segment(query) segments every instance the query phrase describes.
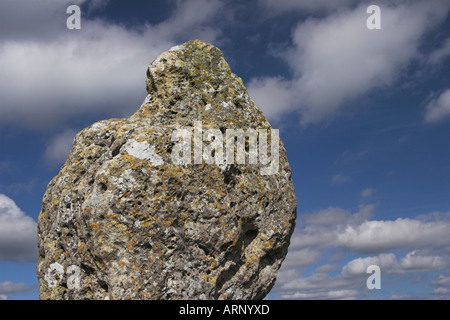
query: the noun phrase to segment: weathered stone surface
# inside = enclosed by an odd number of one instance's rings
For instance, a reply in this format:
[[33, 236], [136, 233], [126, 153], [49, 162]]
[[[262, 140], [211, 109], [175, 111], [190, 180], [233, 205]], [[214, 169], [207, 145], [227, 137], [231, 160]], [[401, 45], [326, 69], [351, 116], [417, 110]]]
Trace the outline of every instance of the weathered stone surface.
[[[296, 218], [296, 200], [289, 166], [283, 144], [279, 141], [279, 166], [274, 174], [260, 174], [265, 166], [260, 162], [253, 164], [224, 163], [178, 164], [173, 162], [172, 151], [177, 142], [171, 139], [173, 132], [182, 127], [191, 130], [200, 120], [203, 130], [215, 128], [221, 131], [232, 128], [270, 129], [270, 125], [249, 96], [240, 78], [231, 72], [219, 49], [209, 44], [195, 40], [170, 49], [151, 63], [147, 71], [147, 97], [138, 111], [128, 119], [115, 119], [97, 122], [77, 135], [67, 161], [58, 174], [49, 184], [45, 194], [38, 222], [39, 259], [36, 268], [41, 299], [262, 299], [269, 292], [275, 281], [277, 272], [286, 254]], [[209, 142], [203, 141], [203, 149]]]

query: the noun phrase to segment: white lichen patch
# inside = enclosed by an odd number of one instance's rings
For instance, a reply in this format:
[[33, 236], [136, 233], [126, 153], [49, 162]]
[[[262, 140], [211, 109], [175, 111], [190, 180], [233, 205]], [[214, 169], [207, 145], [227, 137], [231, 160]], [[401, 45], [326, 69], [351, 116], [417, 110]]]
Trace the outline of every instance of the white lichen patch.
[[103, 130], [107, 128], [107, 125], [103, 122], [98, 122], [94, 123], [91, 127], [92, 130], [99, 130], [97, 131]]
[[160, 74], [164, 72], [165, 68], [165, 64], [172, 66], [178, 67], [178, 68], [182, 66], [183, 64], [173, 52], [167, 51], [162, 53], [151, 63], [149, 67], [149, 71], [153, 74]]
[[64, 268], [60, 263], [56, 262], [52, 264], [51, 263], [46, 274], [44, 277], [44, 279], [47, 283], [50, 288], [56, 287], [56, 286], [63, 276], [64, 274]]
[[121, 186], [129, 187], [133, 187], [137, 183], [135, 179], [132, 175], [133, 170], [129, 169], [127, 169], [118, 177], [110, 177], [110, 180], [115, 184]]
[[151, 162], [153, 166], [158, 166], [164, 164], [163, 159], [155, 153], [155, 147], [149, 145], [147, 141], [142, 142], [138, 142], [132, 139], [123, 146], [123, 150], [133, 157], [143, 160], [147, 160]]
[[152, 99], [152, 95], [150, 94], [148, 94], [144, 100], [142, 104], [143, 105], [141, 106], [146, 105], [150, 103]]
[[221, 105], [222, 105], [223, 108], [227, 108], [230, 107], [230, 104], [228, 103], [229, 102], [223, 101]]
[[182, 43], [181, 45], [177, 45], [170, 48], [169, 51], [175, 51], [173, 52], [180, 51], [181, 51], [185, 49], [185, 47]]

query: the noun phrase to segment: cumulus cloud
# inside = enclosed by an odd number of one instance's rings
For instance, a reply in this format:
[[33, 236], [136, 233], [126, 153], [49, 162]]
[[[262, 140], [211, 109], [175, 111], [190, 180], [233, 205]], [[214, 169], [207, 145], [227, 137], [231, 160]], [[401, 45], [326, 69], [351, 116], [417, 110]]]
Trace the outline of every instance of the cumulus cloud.
[[445, 118], [450, 116], [450, 89], [447, 89], [440, 95], [438, 97], [433, 99], [427, 104], [426, 108], [425, 121], [429, 123], [437, 122]]
[[428, 271], [439, 270], [450, 267], [450, 258], [447, 256], [441, 256], [434, 254], [428, 250], [414, 250], [410, 252], [400, 260], [400, 273], [411, 272], [423, 272]]
[[9, 281], [5, 281], [7, 282], [0, 282], [0, 300], [2, 300], [2, 295], [4, 300], [8, 299], [7, 298], [7, 294], [8, 294], [27, 291], [32, 289], [32, 287], [27, 285], [23, 283], [16, 283]]
[[[0, 94], [2, 101], [0, 108], [0, 123], [43, 129], [80, 115], [94, 115], [101, 113], [111, 117], [119, 117], [128, 116], [137, 109], [145, 96], [145, 68], [159, 54], [187, 35], [200, 38], [206, 41], [213, 41], [220, 32], [209, 24], [221, 7], [221, 1], [194, 0], [187, 3], [183, 1], [176, 1], [176, 8], [170, 17], [156, 25], [148, 24], [132, 29], [99, 19], [94, 20], [82, 19], [82, 30], [67, 30], [65, 22], [68, 16], [64, 10], [70, 4], [80, 4], [87, 1], [62, 1], [48, 0], [37, 3], [8, 0], [0, 4], [1, 20], [0, 47]], [[92, 4], [97, 6], [102, 3], [97, 1]], [[9, 17], [2, 21], [1, 17]]]
[[[403, 218], [392, 220], [374, 220], [375, 204], [361, 205], [356, 213], [337, 207], [332, 207], [309, 214], [304, 214], [299, 217], [299, 222], [293, 235], [289, 252], [279, 274], [274, 290], [282, 299], [353, 299], [362, 297], [366, 289], [367, 267], [371, 265], [379, 265], [383, 274], [394, 276], [405, 274], [443, 270], [450, 268], [450, 259], [447, 253], [450, 248], [450, 240], [447, 235], [450, 231], [450, 217], [447, 213], [435, 212], [411, 219]], [[349, 253], [360, 256], [347, 262], [338, 273], [336, 262], [348, 258]], [[448, 279], [444, 275], [432, 283], [437, 289], [445, 287]], [[304, 273], [308, 267], [319, 265], [311, 275], [305, 277]], [[334, 259], [338, 255], [338, 260]]]
[[309, 248], [304, 248], [302, 249], [296, 250], [292, 252], [292, 253], [288, 255], [283, 263], [284, 268], [298, 267], [307, 266], [317, 262], [320, 260], [320, 251]]
[[[380, 30], [369, 30], [366, 26], [367, 13], [366, 15], [367, 4], [362, 4], [355, 7], [333, 11], [324, 18], [311, 18], [298, 24], [292, 35], [292, 46], [286, 50], [277, 52], [277, 55], [283, 57], [292, 69], [293, 77], [289, 79], [270, 77], [253, 79], [249, 84], [249, 90], [255, 101], [270, 118], [276, 118], [295, 109], [300, 114], [303, 125], [332, 120], [342, 112], [344, 107], [356, 98], [380, 88], [392, 85], [401, 78], [406, 67], [416, 59], [421, 58], [420, 48], [425, 34], [444, 19], [450, 9], [450, 3], [446, 1], [423, 1], [387, 3], [381, 7], [382, 17]], [[331, 5], [331, 1], [321, 1], [320, 3]], [[278, 101], [279, 96], [283, 97]]]
[[[309, 276], [304, 276], [295, 269], [288, 269], [281, 267], [275, 288], [282, 299], [357, 299], [363, 297], [367, 294], [366, 282], [368, 275], [367, 268], [372, 265], [376, 265], [380, 267], [382, 278], [390, 277], [391, 281], [395, 275], [419, 272], [426, 272], [446, 269], [450, 267], [450, 259], [446, 256], [437, 256], [425, 251], [414, 250], [406, 254], [403, 258], [398, 258], [394, 253], [384, 253], [374, 256], [353, 259], [346, 264], [337, 275], [332, 276], [329, 274], [335, 270], [335, 266], [326, 264], [315, 269], [313, 273]], [[449, 290], [446, 277], [442, 276], [437, 280], [430, 283], [438, 287], [430, 292], [435, 295], [447, 295]]]
[[437, 286], [437, 288], [433, 289], [431, 293], [434, 295], [437, 295], [441, 297], [446, 299], [450, 299], [450, 278], [449, 276], [445, 276], [441, 274], [437, 280], [432, 280], [431, 283], [433, 286]]
[[450, 223], [434, 222], [425, 222], [418, 220], [406, 218], [399, 218], [393, 221], [366, 221], [357, 226], [348, 226], [341, 232], [337, 236], [337, 240], [340, 246], [350, 249], [356, 252], [367, 253], [371, 253], [385, 251], [400, 248], [422, 248], [430, 245], [439, 246], [450, 245], [450, 239], [446, 236], [450, 231]]
[[343, 248], [349, 249], [355, 252], [366, 253], [374, 253], [403, 248], [423, 248], [431, 246], [435, 248], [450, 246], [450, 239], [446, 236], [450, 231], [450, 221], [446, 220], [437, 220], [425, 221], [421, 219], [399, 218], [393, 220], [369, 220], [363, 221], [359, 224], [347, 224], [345, 228], [340, 228], [335, 232], [336, 236], [336, 243]]
[[33, 286], [30, 286], [23, 283], [17, 283], [10, 281], [6, 281], [4, 282], [0, 282], [0, 300], [7, 300], [9, 299], [8, 295], [11, 294], [28, 291], [33, 289]]
[[446, 288], [440, 287], [435, 289], [430, 293], [437, 295], [448, 295], [446, 296], [450, 295], [450, 288]]
[[12, 199], [3, 194], [0, 194], [0, 260], [21, 262], [26, 261], [34, 261], [37, 257], [37, 224], [32, 218], [25, 215]]
[[358, 212], [353, 213], [349, 210], [347, 210], [337, 207], [332, 207], [309, 214], [303, 214], [299, 219], [299, 223], [292, 237], [290, 248], [294, 249], [311, 248], [319, 249], [320, 250], [328, 248], [336, 244], [337, 237], [347, 226], [359, 225], [372, 217], [375, 206], [371, 204], [367, 205], [361, 206]]
[[360, 293], [357, 289], [358, 283], [354, 281], [350, 281], [341, 276], [335, 277], [331, 277], [328, 272], [317, 268], [313, 274], [308, 277], [304, 277], [300, 274], [294, 271], [288, 272], [283, 269], [280, 270], [275, 288], [282, 299], [356, 299]]
[[295, 83], [282, 78], [283, 77], [261, 77], [259, 78], [253, 78], [248, 84], [248, 89], [255, 102], [269, 119], [277, 119], [281, 114], [295, 110], [297, 100]]
[[376, 265], [380, 267], [380, 269], [384, 271], [387, 268], [392, 268], [392, 266], [396, 264], [396, 256], [391, 253], [387, 254], [381, 254], [374, 257], [358, 258], [351, 261], [344, 266], [342, 270], [342, 276], [347, 277], [358, 275], [362, 275], [366, 274], [367, 267], [371, 265]]
[[445, 276], [441, 274], [437, 280], [434, 280], [431, 282], [433, 285], [446, 286], [450, 287], [450, 276]]
[[396, 255], [392, 253], [383, 253], [376, 256], [355, 259], [347, 263], [342, 270], [342, 275], [347, 277], [366, 274], [367, 267], [371, 265], [375, 265], [379, 266], [383, 273], [392, 274], [401, 274], [413, 272], [425, 272], [445, 269], [450, 267], [450, 259], [446, 256], [440, 256], [433, 253], [429, 250], [414, 250], [409, 252], [399, 260]]

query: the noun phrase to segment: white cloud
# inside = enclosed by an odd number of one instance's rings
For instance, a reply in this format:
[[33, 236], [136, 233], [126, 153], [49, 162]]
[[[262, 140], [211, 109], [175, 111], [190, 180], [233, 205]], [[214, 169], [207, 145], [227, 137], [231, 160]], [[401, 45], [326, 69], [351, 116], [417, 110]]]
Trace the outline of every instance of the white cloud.
[[385, 269], [390, 269], [397, 264], [396, 256], [391, 253], [387, 254], [381, 254], [374, 257], [358, 258], [351, 261], [344, 266], [342, 270], [342, 276], [346, 277], [358, 275], [366, 275], [367, 267], [371, 265], [375, 265], [379, 266], [383, 273]]
[[4, 281], [6, 282], [0, 282], [0, 300], [8, 300], [8, 294], [22, 292], [31, 290], [34, 286], [29, 286], [23, 283], [17, 283], [9, 281]]
[[434, 280], [430, 282], [434, 285], [445, 286], [446, 286], [450, 287], [450, 276], [445, 276], [441, 274], [437, 280]]
[[[322, 266], [317, 267], [310, 276], [305, 277], [294, 269], [281, 269], [275, 286], [275, 290], [282, 299], [355, 299], [360, 298], [367, 294], [366, 289], [366, 281], [368, 277], [367, 268], [371, 265], [375, 265], [380, 266], [382, 281], [394, 281], [396, 275], [410, 273], [435, 271], [450, 268], [450, 258], [437, 256], [425, 251], [413, 250], [399, 260], [395, 254], [391, 253], [383, 253], [376, 256], [356, 258], [350, 261], [344, 266], [339, 274], [332, 276], [329, 273], [335, 271], [335, 266], [326, 264]], [[439, 280], [431, 283], [439, 287], [430, 293], [437, 295], [447, 295], [446, 278], [441, 276]]]
[[337, 242], [344, 248], [350, 249], [356, 252], [369, 253], [380, 252], [400, 248], [422, 248], [428, 246], [439, 246], [450, 245], [450, 238], [447, 236], [450, 232], [450, 222], [425, 222], [418, 220], [406, 218], [399, 218], [393, 221], [366, 221], [357, 226], [347, 226], [344, 231], [337, 234]]
[[5, 281], [7, 282], [0, 282], [0, 294], [7, 294], [20, 292], [27, 291], [31, 289], [31, 287], [23, 283], [16, 283], [9, 281]]
[[[420, 48], [425, 34], [445, 18], [450, 8], [449, 1], [432, 1], [423, 1], [391, 3], [382, 6], [381, 30], [368, 30], [366, 26], [367, 13], [367, 5], [362, 4], [352, 9], [343, 9], [334, 11], [324, 18], [311, 18], [298, 24], [293, 33], [292, 40], [293, 46], [289, 49], [276, 54], [284, 57], [294, 73], [293, 79], [286, 79], [269, 77], [255, 79], [249, 83], [249, 90], [255, 101], [270, 118], [276, 118], [287, 112], [297, 110], [301, 116], [301, 123], [305, 125], [332, 120], [343, 111], [345, 104], [378, 88], [393, 85], [402, 75], [404, 70], [412, 61], [421, 57]], [[269, 98], [272, 93], [281, 99]]]
[[296, 88], [293, 83], [279, 77], [266, 77], [262, 78], [254, 78], [249, 82], [247, 86], [250, 94], [259, 108], [263, 111], [265, 116], [270, 119], [277, 119], [279, 115], [290, 111], [295, 110], [296, 98], [295, 92]]
[[321, 271], [324, 270], [318, 267], [310, 277], [304, 277], [300, 274], [290, 271], [288, 275], [284, 270], [280, 270], [275, 289], [282, 299], [356, 299], [360, 293], [357, 289], [359, 286], [358, 282], [347, 279], [341, 276], [334, 277], [330, 277], [327, 271]]
[[37, 224], [32, 218], [27, 216], [20, 210], [12, 199], [3, 194], [0, 194], [0, 260], [15, 261], [34, 261], [37, 257]]
[[338, 234], [348, 226], [359, 225], [372, 217], [375, 206], [371, 204], [368, 205], [361, 206], [358, 212], [352, 214], [350, 210], [346, 210], [338, 207], [332, 207], [309, 214], [303, 214], [299, 217], [299, 221], [291, 240], [290, 249], [314, 248], [321, 249], [330, 247], [336, 244]]
[[425, 121], [429, 123], [437, 122], [449, 116], [450, 116], [450, 89], [447, 89], [438, 97], [431, 100], [426, 107]]
[[[407, 218], [398, 218], [394, 220], [372, 220], [376, 205], [368, 204], [360, 206], [358, 211], [353, 213], [349, 210], [336, 207], [332, 207], [313, 213], [300, 215], [298, 224], [291, 238], [290, 253], [296, 250], [313, 249], [321, 251], [332, 248], [341, 248], [360, 253], [380, 253], [397, 249], [418, 249], [430, 247], [437, 248], [450, 247], [450, 238], [446, 235], [450, 234], [450, 221], [447, 214], [434, 213], [429, 215], [424, 215], [413, 219]], [[310, 251], [309, 256], [314, 255]]]
[[71, 149], [76, 132], [70, 129], [68, 129], [63, 132], [53, 137], [49, 142], [44, 153], [44, 158], [52, 162], [58, 162], [65, 161]]
[[367, 188], [361, 191], [361, 195], [364, 199], [365, 198], [372, 196], [375, 191], [373, 188]]
[[358, 290], [327, 290], [323, 290], [319, 289], [316, 291], [309, 291], [305, 292], [301, 291], [296, 291], [292, 293], [285, 293], [281, 294], [281, 298], [290, 300], [294, 299], [325, 300], [355, 300], [359, 294]]
[[[383, 275], [390, 275], [389, 281], [397, 281], [399, 275], [431, 272], [450, 268], [450, 259], [448, 255], [450, 240], [447, 236], [450, 232], [450, 217], [448, 213], [434, 212], [411, 219], [403, 218], [392, 220], [374, 220], [375, 205], [361, 205], [356, 213], [337, 207], [332, 207], [309, 214], [299, 214], [297, 226], [292, 237], [289, 252], [280, 270], [274, 290], [282, 299], [348, 299], [361, 298], [366, 294], [367, 266], [378, 265]], [[342, 267], [340, 273], [336, 273], [338, 264], [348, 257], [357, 253], [361, 257], [353, 258]], [[446, 287], [447, 277], [442, 276], [437, 280], [431, 283], [437, 287]], [[310, 276], [304, 277], [305, 270], [312, 266], [318, 266]], [[372, 256], [365, 256], [369, 253], [376, 254]]]
[[217, 23], [214, 19], [215, 15], [220, 12], [224, 13], [223, 9], [224, 7], [222, 3], [218, 0], [198, 0], [190, 1], [176, 0], [176, 10], [170, 18], [155, 27], [160, 35], [167, 39], [175, 39], [183, 36], [187, 36], [191, 39], [193, 37], [197, 37], [207, 41], [213, 41], [219, 36], [220, 31], [208, 25], [211, 21]]
[[416, 272], [426, 272], [445, 269], [450, 267], [450, 258], [446, 256], [440, 256], [435, 254], [429, 250], [414, 250], [407, 253], [404, 257], [399, 260], [395, 254], [391, 253], [383, 253], [376, 256], [361, 258], [357, 258], [347, 263], [342, 270], [342, 275], [346, 277], [366, 274], [367, 267], [371, 265], [378, 265], [383, 273], [388, 274], [400, 274]]
[[290, 268], [306, 266], [311, 265], [314, 263], [318, 262], [320, 259], [320, 251], [309, 248], [304, 248], [302, 249], [293, 251], [292, 253], [288, 255], [282, 265], [286, 268]]
[[440, 295], [450, 295], [450, 288], [438, 287], [440, 288], [433, 289], [431, 293], [433, 294]]
[[[0, 71], [0, 94], [2, 101], [0, 108], [0, 123], [28, 127], [46, 128], [56, 124], [62, 125], [65, 120], [81, 115], [94, 115], [101, 113], [111, 117], [119, 117], [128, 116], [138, 109], [145, 95], [145, 71], [148, 64], [160, 53], [168, 49], [183, 37], [196, 37], [206, 41], [213, 41], [219, 33], [216, 28], [207, 25], [221, 9], [220, 1], [193, 0], [188, 3], [177, 0], [175, 12], [166, 20], [156, 25], [145, 24], [138, 29], [128, 29], [121, 25], [112, 24], [105, 21], [82, 19], [82, 30], [67, 30], [65, 23], [67, 16], [65, 9], [69, 1], [55, 1], [47, 0], [38, 5], [20, 1], [8, 8], [9, 0], [0, 4], [2, 16], [14, 16], [18, 21], [7, 19], [2, 25], [6, 31], [0, 34]], [[29, 27], [30, 20], [37, 24], [35, 30]], [[30, 18], [36, 15], [37, 21]]]
[[353, 225], [358, 225], [367, 220], [372, 218], [375, 207], [373, 204], [367, 204], [369, 205], [360, 206], [358, 212], [353, 213], [349, 210], [344, 209], [337, 207], [332, 207], [309, 214], [306, 214], [302, 217], [304, 221], [309, 228], [313, 227], [321, 226], [325, 226], [329, 228], [334, 228], [338, 230], [344, 226]]
[[437, 286], [437, 288], [433, 289], [431, 293], [435, 295], [441, 296], [441, 298], [448, 299], [450, 299], [450, 278], [449, 276], [445, 276], [441, 274], [437, 280], [432, 280], [431, 283], [433, 286]]
[[450, 267], [450, 258], [447, 256], [439, 256], [425, 250], [415, 250], [408, 253], [400, 262], [401, 272], [423, 272], [435, 270], [439, 270]]

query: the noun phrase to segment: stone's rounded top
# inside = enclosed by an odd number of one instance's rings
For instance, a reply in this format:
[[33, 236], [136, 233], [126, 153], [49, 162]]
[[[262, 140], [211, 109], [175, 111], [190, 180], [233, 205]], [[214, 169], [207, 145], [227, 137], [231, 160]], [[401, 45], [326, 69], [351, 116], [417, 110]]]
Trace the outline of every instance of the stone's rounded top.
[[230, 68], [225, 60], [221, 51], [216, 47], [211, 44], [204, 42], [200, 40], [191, 40], [181, 45], [175, 46], [168, 50], [168, 52], [172, 52], [176, 54], [179, 58], [179, 59], [185, 63], [195, 67], [214, 72], [218, 71], [229, 72]]
[[175, 46], [162, 53], [149, 65], [148, 72], [148, 78], [151, 75], [157, 75], [164, 71], [173, 71], [180, 67], [187, 68], [195, 68], [211, 72], [230, 72], [230, 68], [225, 60], [221, 51], [211, 44], [198, 40], [192, 40], [183, 44]]
[[250, 98], [241, 78], [232, 73], [220, 50], [214, 46], [199, 40], [192, 40], [183, 44], [176, 46], [162, 53], [148, 66], [146, 85], [148, 94], [141, 107], [129, 120], [134, 121], [145, 121], [153, 124], [193, 126], [193, 121], [204, 121], [212, 127], [241, 128], [251, 127], [258, 128], [269, 128], [270, 126], [261, 111]]

